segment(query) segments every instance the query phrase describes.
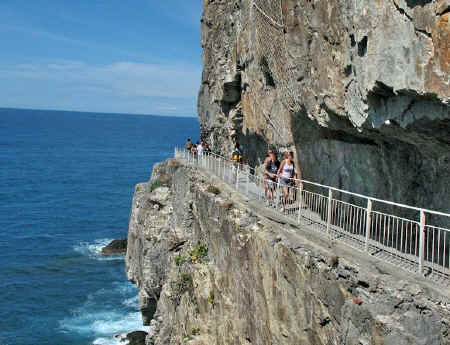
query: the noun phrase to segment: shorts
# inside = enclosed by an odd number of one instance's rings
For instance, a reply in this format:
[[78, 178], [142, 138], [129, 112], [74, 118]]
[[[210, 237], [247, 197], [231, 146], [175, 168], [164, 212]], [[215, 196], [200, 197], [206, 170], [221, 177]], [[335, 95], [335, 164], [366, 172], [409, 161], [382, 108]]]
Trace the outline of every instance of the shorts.
[[292, 179], [281, 176], [280, 179], [280, 185], [283, 187], [292, 187], [294, 184]]
[[277, 183], [276, 178], [273, 178], [273, 179], [269, 177], [266, 177], [266, 180], [267, 186], [269, 189], [273, 189], [275, 188]]

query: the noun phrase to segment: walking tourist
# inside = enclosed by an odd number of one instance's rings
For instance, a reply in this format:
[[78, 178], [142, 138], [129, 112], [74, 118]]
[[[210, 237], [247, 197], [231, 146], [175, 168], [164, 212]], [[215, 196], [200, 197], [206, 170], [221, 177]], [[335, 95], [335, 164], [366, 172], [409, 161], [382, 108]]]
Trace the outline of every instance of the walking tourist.
[[294, 181], [297, 177], [294, 164], [293, 157], [293, 152], [285, 152], [283, 155], [283, 159], [281, 163], [277, 174], [279, 178], [280, 185], [283, 189], [282, 206], [282, 212], [285, 212], [286, 208], [286, 202], [289, 196], [289, 189], [294, 186]]
[[191, 139], [189, 138], [185, 144], [185, 148], [187, 151], [191, 151], [191, 149], [193, 145]]
[[268, 201], [273, 201], [277, 180], [277, 175], [280, 164], [273, 151], [273, 150], [269, 149], [267, 153], [268, 155], [264, 162], [265, 170], [264, 169], [265, 177], [264, 185], [265, 187], [265, 194]]
[[203, 141], [200, 141], [200, 143], [197, 143], [197, 153], [199, 157], [202, 157], [203, 155], [204, 150]]
[[195, 144], [194, 143], [191, 147], [191, 150], [190, 151], [194, 159], [198, 158], [197, 157], [197, 149]]
[[233, 164], [232, 168], [234, 180], [234, 184], [238, 178], [238, 175], [239, 167], [243, 162], [243, 157], [242, 152], [238, 143], [236, 143], [235, 147], [231, 155], [232, 160]]
[[238, 165], [238, 164], [242, 164], [243, 160], [243, 157], [242, 152], [238, 143], [237, 142], [231, 156], [232, 157], [232, 161]]

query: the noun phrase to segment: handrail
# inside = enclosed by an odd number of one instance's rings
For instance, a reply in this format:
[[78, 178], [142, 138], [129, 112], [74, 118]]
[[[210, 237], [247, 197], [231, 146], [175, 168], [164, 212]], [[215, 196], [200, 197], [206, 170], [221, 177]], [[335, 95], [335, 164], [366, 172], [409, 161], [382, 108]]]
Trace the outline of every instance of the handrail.
[[[305, 183], [328, 189], [332, 189], [334, 191], [366, 199], [391, 205], [409, 209], [417, 211], [423, 211], [427, 213], [432, 214], [443, 216], [450, 217], [450, 213], [448, 213], [422, 208], [400, 203], [395, 202], [383, 199], [381, 199], [370, 196], [349, 191], [311, 181], [303, 179], [297, 179], [291, 178], [289, 179], [295, 181], [293, 182]], [[207, 153], [224, 160], [232, 163], [233, 161], [219, 154], [211, 152]], [[251, 171], [257, 171], [257, 169], [252, 167], [247, 164], [240, 164], [246, 167]]]
[[[450, 214], [401, 204], [346, 191], [341, 189], [301, 179], [289, 179], [301, 183], [295, 185], [280, 181], [273, 181], [258, 173], [259, 169], [253, 168], [246, 164], [237, 163], [217, 153], [206, 152], [198, 156], [184, 149], [175, 148], [175, 157], [186, 160], [187, 164], [193, 164], [205, 169], [248, 197], [263, 202], [268, 206], [277, 209], [281, 207], [283, 214], [292, 218], [307, 228], [319, 231], [354, 248], [368, 253], [405, 269], [438, 279], [450, 284], [450, 229], [426, 223], [426, 213], [450, 218]], [[401, 207], [419, 212], [419, 221], [372, 209], [374, 201]], [[365, 199], [368, 206], [360, 206], [335, 198], [334, 192], [346, 193]], [[324, 188], [322, 192], [306, 190], [303, 183]]]

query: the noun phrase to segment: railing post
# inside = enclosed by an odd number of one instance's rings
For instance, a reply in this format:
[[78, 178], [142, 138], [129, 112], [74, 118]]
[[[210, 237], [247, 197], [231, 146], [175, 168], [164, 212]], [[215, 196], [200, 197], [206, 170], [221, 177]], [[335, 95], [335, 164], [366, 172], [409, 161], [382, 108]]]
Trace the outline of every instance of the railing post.
[[419, 249], [419, 273], [423, 275], [424, 265], [424, 260], [425, 240], [425, 221], [426, 221], [425, 217], [425, 213], [422, 209], [420, 212], [420, 228]]
[[370, 199], [369, 198], [367, 202], [366, 217], [366, 228], [365, 247], [365, 251], [368, 252], [369, 250], [369, 243], [371, 231], [372, 215], [372, 200]]
[[331, 188], [329, 188], [328, 202], [327, 219], [327, 235], [330, 236], [331, 221], [332, 213], [332, 203], [333, 193]]
[[299, 192], [299, 206], [297, 222], [300, 223], [301, 216], [301, 212], [303, 205], [302, 195], [303, 191], [303, 185], [300, 181]]

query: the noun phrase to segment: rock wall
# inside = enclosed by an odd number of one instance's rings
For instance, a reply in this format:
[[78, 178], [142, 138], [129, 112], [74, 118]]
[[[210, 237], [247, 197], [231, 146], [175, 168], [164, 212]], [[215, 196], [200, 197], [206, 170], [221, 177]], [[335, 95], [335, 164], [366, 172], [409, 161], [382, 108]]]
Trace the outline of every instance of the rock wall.
[[233, 143], [237, 141], [244, 145], [245, 156], [250, 164], [260, 164], [268, 146], [294, 149], [304, 178], [348, 190], [394, 201], [450, 212], [450, 45], [450, 0], [214, 0], [203, 0], [204, 11], [202, 19], [203, 75], [198, 104], [198, 110], [203, 138], [210, 142], [215, 150], [228, 154]]
[[450, 345], [450, 296], [448, 290], [426, 282], [422, 279], [370, 258], [297, 227], [288, 220], [245, 199], [220, 181], [212, 179], [200, 170], [187, 167], [173, 159], [154, 167], [152, 180], [136, 187], [130, 219], [126, 267], [128, 278], [139, 287], [139, 300], [145, 323], [151, 326], [146, 345], [178, 344], [201, 345], [262, 344], [357, 345], [363, 344], [380, 345]]

